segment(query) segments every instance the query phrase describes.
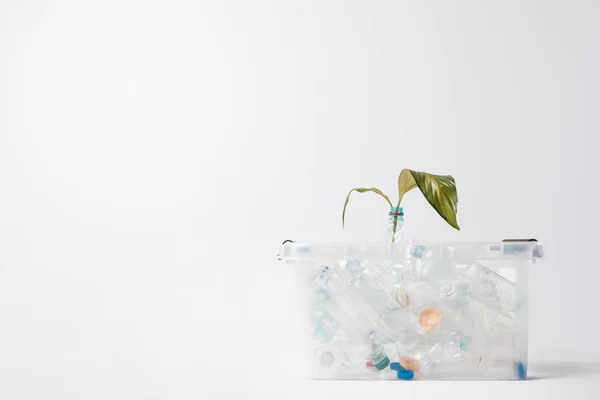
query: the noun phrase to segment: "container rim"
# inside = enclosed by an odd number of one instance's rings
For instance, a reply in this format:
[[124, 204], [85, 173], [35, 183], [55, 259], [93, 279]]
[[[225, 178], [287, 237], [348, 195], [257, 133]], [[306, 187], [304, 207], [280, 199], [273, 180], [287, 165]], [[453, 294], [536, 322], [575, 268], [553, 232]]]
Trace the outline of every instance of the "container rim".
[[457, 260], [510, 260], [515, 261], [544, 259], [543, 245], [536, 241], [522, 241], [488, 242], [420, 242], [412, 241], [384, 242], [346, 243], [299, 243], [288, 241], [281, 245], [278, 257], [281, 260], [295, 261], [308, 260], [362, 260], [385, 261], [436, 260], [440, 260], [450, 255]]

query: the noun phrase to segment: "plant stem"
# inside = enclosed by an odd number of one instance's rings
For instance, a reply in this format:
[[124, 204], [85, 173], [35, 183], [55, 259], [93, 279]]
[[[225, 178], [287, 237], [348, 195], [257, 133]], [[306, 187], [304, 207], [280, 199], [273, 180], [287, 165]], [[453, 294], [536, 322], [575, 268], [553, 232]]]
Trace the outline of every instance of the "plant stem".
[[[392, 235], [392, 242], [395, 242], [396, 238], [395, 236], [396, 234], [397, 228], [398, 214], [394, 215], [393, 231]], [[397, 211], [399, 209], [401, 200], [402, 200], [402, 196], [400, 196], [396, 208]]]

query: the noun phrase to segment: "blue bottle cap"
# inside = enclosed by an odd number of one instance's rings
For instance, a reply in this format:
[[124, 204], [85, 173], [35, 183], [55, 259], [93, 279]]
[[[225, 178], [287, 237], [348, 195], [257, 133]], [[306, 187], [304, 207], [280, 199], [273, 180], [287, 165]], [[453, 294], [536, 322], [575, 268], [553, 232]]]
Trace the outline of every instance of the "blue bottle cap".
[[402, 380], [412, 380], [414, 377], [414, 372], [411, 370], [399, 370], [401, 371], [397, 371], [397, 377]]
[[390, 365], [390, 369], [396, 371], [404, 371], [405, 369], [405, 368], [401, 366], [399, 362], [392, 362]]
[[526, 379], [526, 371], [525, 367], [523, 363], [519, 361], [520, 362], [515, 362], [514, 366], [515, 374], [517, 378], [522, 380]]

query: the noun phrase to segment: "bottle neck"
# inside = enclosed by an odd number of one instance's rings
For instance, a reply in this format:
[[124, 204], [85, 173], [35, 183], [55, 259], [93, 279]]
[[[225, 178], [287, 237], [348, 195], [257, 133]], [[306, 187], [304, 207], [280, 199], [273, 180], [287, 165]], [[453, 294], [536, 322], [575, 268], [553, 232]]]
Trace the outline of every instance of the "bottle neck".
[[403, 211], [403, 207], [391, 207], [391, 208], [388, 214], [390, 220], [399, 219], [397, 220], [402, 220], [404, 215]]

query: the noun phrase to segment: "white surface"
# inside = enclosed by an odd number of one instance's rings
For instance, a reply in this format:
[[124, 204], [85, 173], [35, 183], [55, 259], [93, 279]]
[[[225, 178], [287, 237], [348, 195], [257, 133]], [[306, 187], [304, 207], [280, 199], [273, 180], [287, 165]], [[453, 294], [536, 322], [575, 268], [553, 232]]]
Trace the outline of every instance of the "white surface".
[[[596, 261], [598, 144], [600, 88], [600, 7], [595, 1], [285, 1], [25, 1], [0, 2], [0, 385], [0, 399], [178, 399], [248, 393], [258, 399], [290, 394], [294, 398], [371, 398], [390, 394], [452, 397], [487, 394], [492, 398], [566, 397], [598, 398], [597, 376], [585, 375], [600, 356], [595, 300], [600, 274]], [[550, 378], [516, 383], [414, 383], [392, 387], [384, 383], [289, 383], [294, 371], [286, 341], [289, 271], [274, 259], [280, 242], [288, 238], [300, 241], [357, 240], [375, 237], [384, 224], [387, 208], [381, 199], [366, 194], [351, 199], [345, 233], [340, 230], [340, 211], [347, 191], [354, 186], [377, 186], [393, 197], [397, 173], [404, 167], [456, 176], [459, 189], [459, 232], [452, 231], [416, 192], [405, 197], [406, 230], [434, 241], [496, 241], [508, 237], [537, 237], [545, 246], [549, 260], [532, 272], [530, 361], [551, 366]]]

